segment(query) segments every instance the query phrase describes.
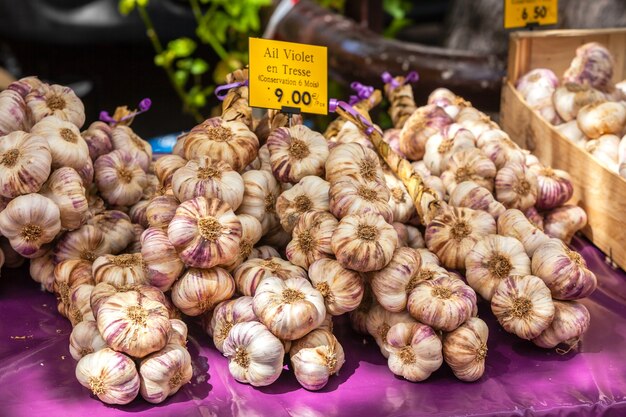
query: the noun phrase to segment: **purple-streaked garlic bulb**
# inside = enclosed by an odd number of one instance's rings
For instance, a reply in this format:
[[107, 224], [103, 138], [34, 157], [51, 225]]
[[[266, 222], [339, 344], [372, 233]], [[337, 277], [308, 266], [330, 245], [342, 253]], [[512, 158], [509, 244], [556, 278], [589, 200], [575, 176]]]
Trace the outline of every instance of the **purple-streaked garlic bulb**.
[[563, 82], [572, 82], [580, 84], [588, 84], [601, 90], [608, 90], [611, 85], [611, 81], [613, 74], [614, 60], [612, 55], [608, 49], [602, 45], [596, 42], [589, 42], [577, 48], [576, 54], [567, 70], [563, 73]]
[[15, 91], [8, 89], [0, 92], [0, 136], [6, 135], [14, 131], [28, 131], [30, 128], [30, 124], [26, 105], [21, 95]]
[[173, 246], [168, 239], [167, 232], [158, 228], [150, 227], [143, 232], [141, 238], [141, 252], [146, 269], [147, 279], [148, 283], [158, 288], [163, 291], [167, 291], [184, 271], [184, 264]]
[[496, 175], [495, 184], [496, 197], [505, 207], [525, 210], [535, 205], [538, 193], [537, 176], [523, 164], [514, 162], [509, 162], [500, 169]]
[[52, 158], [49, 145], [45, 138], [20, 131], [16, 131], [2, 137], [0, 141], [0, 193], [3, 197], [12, 198], [25, 194], [37, 192], [45, 182], [50, 174]]
[[24, 98], [29, 110], [33, 125], [48, 116], [55, 116], [60, 119], [73, 123], [79, 130], [83, 125], [85, 121], [85, 112], [83, 103], [76, 95], [73, 90], [69, 87], [57, 85], [42, 84], [32, 90]]
[[429, 105], [417, 108], [413, 114], [407, 119], [400, 133], [400, 149], [407, 158], [411, 160], [419, 160], [423, 158], [425, 151], [426, 141], [433, 135], [439, 132], [446, 126], [453, 123], [454, 120], [446, 113], [444, 109], [436, 105]]
[[567, 202], [573, 196], [573, 186], [570, 175], [566, 172], [561, 170], [538, 166], [527, 168], [536, 175], [537, 181], [537, 196], [536, 207], [543, 210], [547, 210], [561, 206]]
[[551, 325], [538, 336], [531, 341], [542, 348], [554, 348], [560, 345], [565, 345], [567, 348], [564, 353], [566, 353], [577, 346], [581, 337], [587, 330], [590, 324], [590, 314], [586, 307], [581, 303], [574, 301], [562, 301], [554, 300], [555, 311], [555, 315]]
[[386, 333], [385, 345], [389, 353], [388, 362], [389, 369], [395, 374], [413, 382], [425, 380], [443, 364], [442, 342], [436, 332], [429, 326], [419, 323], [396, 323]]
[[87, 144], [89, 151], [90, 158], [94, 161], [99, 157], [113, 151], [113, 145], [111, 141], [112, 129], [108, 124], [100, 121], [95, 121], [87, 129], [81, 133], [81, 135]]
[[543, 68], [538, 68], [527, 73], [518, 80], [516, 84], [517, 89], [532, 109], [537, 110], [550, 124], [559, 124], [560, 119], [556, 113], [552, 100], [552, 96], [556, 88], [559, 84], [558, 78], [551, 70]]
[[95, 172], [95, 179], [98, 189], [105, 200], [111, 205], [126, 206], [130, 206], [141, 200], [144, 190], [147, 185], [147, 179], [146, 174], [136, 159], [135, 154], [125, 150], [116, 150], [99, 157], [94, 164]]
[[583, 228], [587, 225], [587, 216], [585, 210], [580, 207], [573, 205], [566, 205], [554, 209], [546, 213], [544, 223], [544, 231], [548, 236], [562, 240], [567, 244], [569, 244], [574, 234]]

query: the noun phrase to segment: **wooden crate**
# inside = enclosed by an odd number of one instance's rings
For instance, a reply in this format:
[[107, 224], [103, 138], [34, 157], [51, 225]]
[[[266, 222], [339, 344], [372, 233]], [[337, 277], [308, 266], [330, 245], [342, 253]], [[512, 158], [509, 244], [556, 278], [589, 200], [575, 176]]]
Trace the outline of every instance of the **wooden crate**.
[[582, 232], [598, 247], [615, 261], [621, 268], [626, 270], [626, 180], [599, 163], [596, 159], [564, 137], [535, 111], [530, 109], [514, 86], [515, 81], [522, 75], [535, 68], [550, 68], [560, 78], [573, 58], [577, 47], [585, 43], [594, 41], [605, 45], [615, 57], [614, 82], [626, 79], [626, 29], [603, 29], [599, 30], [568, 30], [533, 32], [518, 32], [511, 34], [509, 44], [508, 75], [502, 88], [500, 122], [502, 128], [521, 146], [532, 151], [544, 164], [567, 171], [571, 174], [575, 189], [572, 203], [580, 205], [588, 213], [588, 225]]

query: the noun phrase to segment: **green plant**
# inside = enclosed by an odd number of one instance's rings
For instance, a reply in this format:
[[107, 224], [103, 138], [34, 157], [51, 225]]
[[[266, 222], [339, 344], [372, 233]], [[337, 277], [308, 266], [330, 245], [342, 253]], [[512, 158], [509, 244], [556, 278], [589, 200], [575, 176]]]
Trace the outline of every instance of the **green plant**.
[[215, 84], [224, 82], [226, 74], [248, 63], [247, 38], [258, 34], [260, 27], [259, 11], [262, 7], [271, 5], [271, 0], [188, 0], [197, 24], [195, 33], [199, 42], [210, 46], [214, 53], [219, 57], [219, 61], [213, 70], [212, 80], [207, 81], [205, 76], [210, 68], [209, 64], [197, 55], [198, 43], [195, 39], [184, 37], [173, 40], [164, 45], [159, 38], [155, 27], [148, 12], [148, 0], [119, 0], [118, 6], [121, 14], [127, 15], [136, 10], [141, 18], [146, 28], [148, 37], [156, 53], [154, 61], [156, 65], [164, 69], [172, 86], [183, 103], [183, 109], [194, 117], [199, 122], [205, 119], [201, 112], [207, 105], [207, 98], [214, 90]]

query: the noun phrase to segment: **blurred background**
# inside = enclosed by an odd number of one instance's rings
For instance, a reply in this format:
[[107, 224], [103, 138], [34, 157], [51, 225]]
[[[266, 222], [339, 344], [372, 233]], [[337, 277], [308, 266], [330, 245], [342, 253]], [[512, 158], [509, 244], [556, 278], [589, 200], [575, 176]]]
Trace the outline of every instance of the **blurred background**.
[[[118, 105], [136, 106], [142, 98], [151, 97], [154, 107], [134, 125], [144, 138], [186, 130], [215, 111], [218, 102], [212, 93], [215, 86], [223, 83], [226, 73], [247, 63], [247, 36], [271, 36], [277, 39], [329, 46], [330, 97], [346, 98], [350, 93], [345, 87], [353, 80], [381, 87], [380, 73], [387, 70], [396, 76], [414, 69], [420, 73], [420, 81], [415, 87], [419, 104], [434, 87], [446, 85], [487, 112], [498, 112], [500, 80], [505, 75], [508, 31], [503, 28], [503, 0], [287, 0], [283, 1], [259, 0], [0, 0], [0, 91], [13, 79], [35, 74], [46, 82], [70, 85], [85, 102], [88, 123], [97, 119], [100, 110], [113, 112]], [[626, 27], [626, 0], [559, 0], [559, 24], [541, 29], [569, 28]]]

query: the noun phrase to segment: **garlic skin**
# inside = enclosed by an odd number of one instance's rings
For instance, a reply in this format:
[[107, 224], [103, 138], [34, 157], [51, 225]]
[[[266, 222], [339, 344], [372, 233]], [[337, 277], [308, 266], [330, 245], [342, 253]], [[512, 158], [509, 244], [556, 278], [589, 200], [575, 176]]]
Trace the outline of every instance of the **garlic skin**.
[[554, 348], [561, 344], [567, 346], [565, 353], [577, 346], [580, 338], [587, 330], [590, 324], [590, 315], [588, 310], [583, 304], [573, 301], [562, 301], [554, 300], [555, 312], [554, 318], [550, 326], [531, 341], [536, 345], [543, 348]]
[[48, 180], [41, 188], [40, 193], [53, 201], [59, 207], [61, 224], [62, 228], [66, 230], [74, 230], [84, 224], [89, 215], [88, 212], [88, 203], [85, 189], [82, 183], [82, 179], [74, 169], [69, 167], [64, 167], [56, 170], [51, 174]]
[[600, 163], [606, 166], [613, 171], [618, 171], [620, 138], [618, 136], [611, 134], [605, 134], [596, 139], [588, 141], [584, 146], [589, 153], [599, 160]]
[[217, 265], [227, 263], [236, 257], [242, 235], [241, 223], [231, 209], [229, 205], [217, 199], [208, 199], [204, 197], [197, 197], [182, 203], [176, 210], [176, 214], [168, 226], [168, 238], [178, 252], [180, 257], [187, 266], [199, 268], [210, 268]]
[[212, 336], [215, 347], [221, 352], [224, 353], [223, 345], [231, 329], [235, 324], [256, 321], [258, 320], [252, 308], [252, 297], [245, 296], [232, 300], [224, 301], [217, 305], [211, 317], [207, 331]]
[[111, 255], [100, 256], [93, 262], [92, 269], [93, 276], [96, 283], [104, 282], [119, 288], [120, 287], [139, 285], [146, 284], [147, 280], [144, 261], [141, 254], [133, 254]]
[[244, 182], [241, 176], [229, 166], [225, 161], [213, 160], [209, 157], [201, 157], [196, 159], [188, 161], [185, 166], [178, 169], [172, 176], [172, 189], [177, 199], [182, 202], [201, 196], [208, 198], [217, 198], [230, 205], [233, 211], [239, 207], [243, 199], [244, 191]]
[[215, 117], [206, 120], [192, 129], [184, 139], [183, 145], [184, 157], [189, 160], [202, 156], [208, 156], [214, 159], [228, 163], [235, 171], [239, 172], [255, 159], [259, 146], [258, 138], [246, 125], [238, 121], [226, 121], [219, 117]]
[[476, 139], [472, 133], [458, 124], [454, 123], [445, 127], [442, 131], [435, 134], [427, 139], [423, 160], [430, 171], [432, 175], [439, 175], [447, 169], [451, 156], [455, 153], [465, 149], [471, 149], [476, 147]]
[[340, 315], [346, 312], [353, 311], [358, 307], [362, 300], [364, 292], [364, 282], [360, 275], [356, 272], [343, 268], [336, 260], [330, 259], [319, 259], [310, 265], [308, 271], [311, 282], [316, 289], [321, 293], [324, 298], [327, 313], [334, 316]]
[[376, 304], [371, 307], [368, 313], [366, 320], [366, 324], [367, 332], [374, 338], [380, 349], [384, 357], [388, 358], [390, 353], [388, 349], [387, 340], [388, 333], [391, 327], [398, 323], [414, 324], [417, 321], [411, 317], [407, 311], [397, 313], [393, 313], [386, 310], [380, 305]]
[[278, 198], [276, 202], [276, 211], [282, 226], [287, 232], [292, 232], [301, 215], [309, 211], [329, 211], [329, 192], [330, 184], [319, 177], [313, 176], [306, 176], [291, 188], [283, 192]]
[[73, 328], [69, 338], [69, 350], [71, 355], [74, 360], [78, 361], [83, 357], [94, 352], [96, 352], [107, 347], [106, 343], [99, 333], [96, 322], [94, 321], [82, 321]]
[[315, 391], [324, 387], [328, 382], [330, 376], [338, 373], [345, 362], [345, 355], [342, 347], [336, 338], [330, 331], [322, 329], [316, 329], [311, 332], [302, 338], [293, 342], [290, 352], [291, 363], [297, 380], [307, 390]]
[[274, 175], [281, 182], [297, 183], [304, 177], [309, 175], [322, 176], [324, 172], [324, 164], [329, 155], [328, 146], [325, 137], [303, 125], [296, 125], [290, 128], [278, 128], [271, 132], [267, 140], [268, 149], [270, 153], [270, 161]]
[[170, 319], [171, 329], [168, 338], [167, 345], [173, 344], [177, 344], [183, 347], [185, 347], [187, 343], [188, 329], [186, 324], [182, 320], [176, 319]]
[[248, 258], [253, 250], [254, 245], [262, 238], [262, 227], [260, 222], [252, 216], [245, 214], [241, 214], [237, 216], [242, 226], [242, 236], [240, 242], [238, 254], [229, 263], [219, 265], [231, 273]]
[[562, 206], [573, 196], [573, 186], [571, 178], [567, 172], [549, 167], [543, 167], [535, 165], [527, 169], [537, 176], [537, 196], [536, 207], [543, 210], [547, 210]]
[[605, 90], [610, 86], [613, 73], [614, 60], [611, 54], [607, 48], [600, 44], [595, 42], [589, 42], [577, 48], [576, 55], [573, 59], [568, 69], [564, 72], [563, 79], [564, 82], [572, 82], [580, 84], [587, 84], [600, 89]]
[[8, 239], [14, 250], [22, 256], [29, 258], [36, 256], [42, 245], [52, 241], [61, 230], [60, 212], [58, 206], [51, 200], [39, 194], [27, 194], [14, 198], [0, 213], [0, 233]]
[[174, 154], [160, 156], [155, 162], [154, 166], [154, 170], [160, 184], [164, 187], [170, 186], [172, 181], [173, 175], [178, 169], [183, 167], [187, 164], [187, 160], [179, 156]]
[[0, 143], [0, 196], [12, 198], [25, 194], [38, 192], [50, 175], [52, 158], [47, 141], [42, 137], [19, 131], [15, 131], [1, 138]]
[[125, 150], [115, 150], [108, 154], [99, 157], [94, 163], [95, 175], [95, 182], [102, 196], [109, 205], [130, 206], [138, 202], [142, 198], [143, 192], [147, 185], [147, 179], [146, 174], [136, 160], [135, 155]]
[[388, 204], [392, 213], [393, 222], [405, 223], [409, 221], [412, 217], [416, 215], [416, 212], [414, 204], [404, 185], [393, 173], [389, 172], [384, 174], [385, 182], [389, 190], [390, 196], [388, 200]]
[[31, 134], [45, 138], [48, 143], [52, 157], [52, 168], [58, 168], [68, 166], [80, 170], [83, 166], [86, 160], [90, 158], [87, 144], [82, 137], [79, 130], [73, 123], [61, 120], [53, 116], [50, 116], [43, 119], [33, 126], [31, 130]]
[[471, 288], [458, 279], [447, 274], [433, 279], [421, 282], [413, 289], [408, 298], [407, 306], [410, 314], [417, 320], [432, 327], [437, 330], [451, 331], [455, 329], [472, 316], [473, 311], [476, 305], [476, 294]]
[[572, 120], [568, 122], [557, 126], [556, 125], [556, 130], [563, 136], [579, 147], [583, 147], [587, 144], [587, 139], [584, 133], [579, 128], [576, 120]]
[[76, 377], [81, 385], [89, 389], [103, 402], [109, 404], [128, 404], [136, 397], [139, 392], [140, 386], [140, 381], [135, 364], [132, 359], [122, 353], [117, 352], [110, 348], [105, 348], [87, 355], [80, 359], [76, 367]]
[[333, 234], [331, 241], [331, 246], [336, 258], [343, 267], [360, 272], [367, 272], [379, 270], [386, 266], [390, 261], [397, 246], [398, 238], [394, 228], [386, 222], [381, 215], [374, 213], [368, 213], [363, 215], [348, 215], [342, 219]]
[[241, 264], [234, 272], [234, 278], [238, 292], [246, 296], [254, 296], [257, 288], [261, 281], [266, 277], [277, 277], [285, 280], [292, 277], [299, 277], [307, 280], [307, 273], [304, 269], [278, 257], [270, 257], [266, 259], [259, 258], [250, 259]]
[[462, 269], [465, 265], [465, 259], [468, 253], [480, 239], [487, 235], [496, 233], [496, 223], [492, 216], [485, 212], [465, 208], [447, 207], [429, 223], [426, 229], [425, 238], [428, 249], [436, 254], [444, 266], [454, 269]]
[[264, 324], [274, 335], [284, 340], [294, 340], [300, 338], [319, 326], [325, 320], [326, 312], [323, 295], [312, 286], [308, 280], [298, 277], [290, 278], [283, 280], [277, 277], [266, 277], [260, 283], [256, 290], [253, 300], [253, 309], [260, 322]]
[[467, 149], [458, 152], [452, 155], [449, 162], [448, 167], [441, 175], [441, 179], [446, 188], [447, 192], [451, 193], [458, 184], [464, 181], [473, 181], [492, 192], [496, 175], [496, 167], [493, 162], [478, 149]]
[[451, 193], [449, 199], [449, 204], [454, 207], [463, 207], [485, 211], [492, 215], [495, 219], [506, 210], [503, 204], [496, 200], [488, 189], [485, 188], [472, 181], [465, 181], [458, 184]]
[[544, 232], [549, 236], [553, 238], [557, 238], [568, 244], [570, 243], [572, 238], [575, 233], [587, 225], [587, 216], [585, 210], [575, 205], [566, 205], [552, 210], [546, 214], [544, 226]]
[[399, 323], [392, 326], [387, 333], [386, 342], [387, 348], [390, 353], [388, 359], [388, 367], [393, 373], [413, 382], [422, 381], [428, 378], [431, 374], [440, 367], [443, 362], [442, 343], [440, 339], [433, 329], [426, 325], [419, 323]]
[[139, 225], [145, 229], [150, 227], [147, 218], [147, 208], [150, 203], [150, 199], [143, 199], [130, 207], [128, 214], [130, 218], [132, 223]]
[[466, 277], [468, 284], [487, 301], [491, 301], [493, 295], [501, 280], [511, 275], [518, 275], [525, 276], [531, 274], [531, 261], [521, 243], [515, 238], [497, 235], [488, 235], [479, 241], [468, 254], [465, 261]]
[[278, 379], [282, 371], [283, 366], [284, 348], [282, 342], [275, 336], [262, 324], [258, 322], [246, 322], [233, 325], [223, 345], [224, 354], [229, 360], [229, 370], [234, 379], [243, 383], [248, 383], [256, 387], [269, 385]]
[[538, 188], [536, 175], [523, 164], [513, 162], [509, 162], [499, 170], [496, 176], [495, 184], [496, 198], [508, 208], [515, 208], [523, 211], [535, 205], [537, 200]]
[[176, 210], [180, 204], [180, 203], [176, 197], [172, 195], [164, 195], [160, 196], [157, 196], [152, 199], [146, 208], [146, 219], [150, 227], [166, 230], [169, 225], [176, 214]]
[[588, 269], [584, 258], [578, 253], [569, 249], [561, 240], [552, 238], [548, 240], [539, 247], [532, 258], [532, 273], [543, 280], [551, 292], [553, 298], [560, 300], [574, 300], [584, 298], [590, 295], [597, 288], [597, 279], [594, 273]]
[[[46, 253], [39, 257], [30, 260], [29, 274], [34, 281], [41, 283], [42, 288], [49, 292], [53, 292], [54, 276], [54, 270], [55, 266], [53, 262], [54, 254], [53, 249], [49, 249]], [[0, 269], [5, 262], [5, 256], [3, 251], [0, 247], [0, 260], [1, 258]]]
[[292, 235], [292, 239], [287, 246], [285, 252], [288, 259], [294, 264], [306, 269], [314, 262], [320, 259], [327, 258], [332, 258], [334, 254], [331, 244], [331, 240], [334, 232], [338, 226], [338, 222], [330, 213], [322, 211], [311, 211], [301, 215], [296, 226], [293, 231]]
[[191, 316], [197, 316], [213, 308], [222, 301], [230, 299], [233, 295], [235, 290], [235, 283], [231, 275], [225, 270], [218, 267], [210, 269], [204, 269], [190, 268], [175, 282], [171, 290], [172, 303], [185, 314]]
[[106, 123], [99, 121], [97, 121], [90, 124], [86, 131], [81, 132], [81, 135], [88, 147], [91, 160], [94, 161], [100, 156], [108, 153], [113, 150], [113, 146], [111, 139], [113, 129]]
[[252, 170], [244, 173], [242, 177], [244, 181], [244, 196], [243, 201], [236, 214], [247, 214], [252, 216], [259, 220], [262, 226], [262, 232], [265, 234], [278, 224], [279, 220], [277, 216], [275, 207], [277, 199], [281, 192], [279, 184], [274, 177], [271, 172], [265, 171]]
[[589, 104], [598, 103], [605, 101], [604, 95], [599, 91], [587, 85], [583, 85], [576, 83], [565, 82], [562, 86], [557, 87], [553, 95], [553, 100], [554, 106], [560, 118], [567, 122], [574, 121], [579, 113], [580, 109]]
[[50, 85], [42, 83], [33, 89], [25, 96], [25, 100], [32, 122], [36, 123], [48, 116], [54, 116], [60, 119], [73, 123], [77, 128], [81, 128], [85, 121], [85, 115], [84, 106], [82, 102], [76, 95], [71, 88], [58, 85]]
[[27, 112], [27, 108], [23, 98], [19, 93], [10, 89], [5, 90], [0, 92], [0, 136], [4, 136], [15, 131], [28, 131], [30, 127], [30, 123], [29, 116]]
[[326, 161], [325, 168], [326, 180], [330, 182], [349, 179], [373, 181], [384, 183], [384, 175], [379, 160], [378, 155], [372, 150], [355, 143], [340, 144], [332, 149]]
[[385, 220], [389, 223], [393, 222], [393, 213], [388, 203], [391, 196], [386, 184], [373, 181], [360, 180], [335, 181], [331, 182], [329, 193], [330, 201], [330, 210], [333, 215], [339, 219], [351, 214], [355, 214], [360, 215], [368, 213], [376, 213], [382, 215]]
[[262, 259], [268, 259], [274, 257], [280, 258], [280, 254], [276, 249], [271, 246], [264, 245], [262, 246], [258, 246], [252, 249], [247, 259], [248, 260], [259, 258]]
[[521, 242], [528, 256], [532, 257], [538, 247], [549, 239], [546, 234], [531, 223], [521, 211], [514, 209], [509, 209], [498, 217], [497, 223], [498, 235], [507, 236], [515, 238]]
[[400, 133], [400, 150], [411, 160], [419, 160], [423, 158], [425, 151], [426, 142], [430, 137], [439, 132], [449, 125], [453, 123], [453, 119], [447, 114], [443, 108], [433, 104], [430, 104], [416, 109], [406, 121]]
[[602, 102], [588, 105], [581, 108], [577, 116], [577, 123], [582, 132], [589, 138], [596, 139], [603, 135], [607, 134], [620, 135], [626, 124], [626, 105], [621, 102]]
[[122, 125], [118, 125], [112, 129], [111, 140], [114, 150], [124, 150], [134, 155], [137, 162], [145, 172], [150, 171], [150, 164], [152, 160], [152, 147], [148, 142], [140, 138], [133, 130], [130, 126]]
[[168, 397], [175, 394], [180, 388], [191, 380], [193, 372], [191, 362], [191, 357], [188, 351], [184, 347], [174, 344], [169, 344], [159, 351], [151, 354], [142, 360], [139, 365], [140, 391], [141, 396], [147, 401], [153, 404], [157, 404], [162, 402]]
[[443, 341], [443, 356], [445, 361], [450, 367], [457, 378], [463, 381], [470, 382], [478, 380], [484, 374], [485, 366], [485, 360], [487, 353], [487, 342], [489, 330], [485, 322], [476, 317], [471, 317], [470, 319], [452, 332], [444, 334]]
[[555, 309], [549, 289], [541, 279], [532, 275], [524, 276], [510, 276], [501, 281], [494, 294], [491, 301], [491, 308], [498, 321], [507, 332], [515, 334], [520, 338], [530, 340], [540, 335], [550, 324], [554, 317]]
[[129, 291], [115, 294], [108, 298], [99, 309], [97, 315], [98, 328], [108, 346], [118, 351], [126, 353], [131, 356], [139, 358], [143, 357], [150, 353], [160, 350], [166, 345], [168, 336], [171, 326], [167, 309], [162, 303], [148, 298], [136, 291]]

